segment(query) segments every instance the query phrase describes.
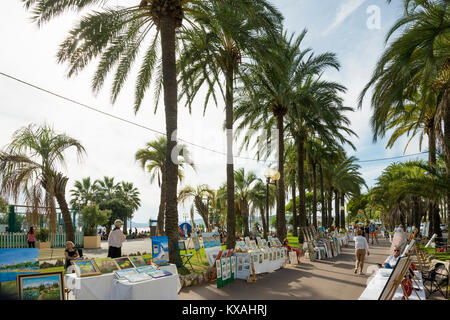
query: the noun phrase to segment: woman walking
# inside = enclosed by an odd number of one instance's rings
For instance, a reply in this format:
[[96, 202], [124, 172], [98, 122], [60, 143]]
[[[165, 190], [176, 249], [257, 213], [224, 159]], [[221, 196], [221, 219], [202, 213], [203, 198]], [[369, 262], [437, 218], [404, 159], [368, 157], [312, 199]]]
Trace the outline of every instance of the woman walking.
[[365, 237], [362, 236], [363, 233], [361, 229], [357, 231], [357, 235], [355, 238], [355, 254], [356, 260], [354, 272], [355, 274], [359, 271], [357, 270], [360, 269], [359, 274], [364, 274], [363, 269], [366, 252], [369, 257], [369, 254], [370, 256], [368, 243]]
[[108, 251], [108, 257], [113, 258], [121, 257], [122, 256], [121, 251], [122, 243], [127, 240], [126, 239], [126, 238], [121, 229], [120, 229], [122, 225], [122, 221], [120, 219], [116, 219], [114, 223], [115, 227], [110, 233], [108, 239], [109, 250]]
[[27, 233], [28, 242], [29, 248], [35, 248], [35, 236], [34, 232], [33, 227], [30, 227], [29, 231]]

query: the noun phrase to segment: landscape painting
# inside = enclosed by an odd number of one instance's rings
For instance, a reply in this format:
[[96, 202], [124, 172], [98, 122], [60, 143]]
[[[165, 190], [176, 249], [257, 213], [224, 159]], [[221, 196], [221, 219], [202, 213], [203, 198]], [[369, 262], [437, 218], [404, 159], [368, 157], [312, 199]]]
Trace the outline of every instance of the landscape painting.
[[143, 257], [141, 256], [131, 256], [129, 257], [132, 263], [136, 268], [139, 267], [145, 266], [147, 265]]
[[17, 275], [20, 274], [38, 272], [39, 269], [38, 252], [39, 249], [35, 248], [19, 248], [17, 249], [0, 249], [0, 282], [16, 281]]
[[18, 276], [19, 296], [19, 300], [64, 300], [63, 272], [56, 272], [54, 273], [48, 273], [36, 275], [37, 274], [26, 274]]
[[71, 263], [76, 266], [75, 267], [76, 272], [78, 277], [85, 277], [89, 276], [100, 275], [101, 273], [94, 261], [95, 260], [89, 259], [91, 260], [80, 260], [72, 261]]
[[116, 270], [120, 270], [120, 268], [118, 264], [111, 258], [97, 258], [93, 260], [95, 261], [95, 263], [99, 269], [102, 274], [111, 273]]
[[128, 257], [119, 257], [121, 258], [116, 258], [114, 259], [117, 263], [119, 266], [121, 270], [127, 269], [134, 268], [134, 266]]

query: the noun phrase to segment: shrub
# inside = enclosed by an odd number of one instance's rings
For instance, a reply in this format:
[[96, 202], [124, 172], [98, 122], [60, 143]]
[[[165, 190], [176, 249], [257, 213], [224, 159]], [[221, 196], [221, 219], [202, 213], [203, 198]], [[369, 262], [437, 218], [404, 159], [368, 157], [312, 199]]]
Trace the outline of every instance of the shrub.
[[97, 226], [101, 225], [105, 225], [109, 220], [111, 214], [111, 210], [100, 210], [97, 205], [91, 205], [83, 207], [81, 213], [82, 220], [84, 224], [84, 236], [93, 236], [97, 235]]
[[48, 240], [49, 236], [49, 230], [45, 228], [40, 228], [38, 232], [37, 232], [35, 236], [38, 241], [42, 242], [46, 242]]

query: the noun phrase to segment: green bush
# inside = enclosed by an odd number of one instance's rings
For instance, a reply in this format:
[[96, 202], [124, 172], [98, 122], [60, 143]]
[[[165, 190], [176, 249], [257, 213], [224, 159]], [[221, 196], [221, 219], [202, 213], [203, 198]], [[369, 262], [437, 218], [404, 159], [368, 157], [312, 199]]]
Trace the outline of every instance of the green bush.
[[84, 226], [84, 236], [93, 236], [97, 235], [97, 226], [101, 225], [105, 225], [109, 220], [111, 214], [111, 210], [100, 210], [97, 205], [90, 205], [84, 207], [81, 212], [81, 216]]
[[38, 241], [42, 242], [46, 242], [48, 240], [49, 236], [49, 230], [45, 228], [40, 228], [38, 232], [37, 230], [35, 237]]

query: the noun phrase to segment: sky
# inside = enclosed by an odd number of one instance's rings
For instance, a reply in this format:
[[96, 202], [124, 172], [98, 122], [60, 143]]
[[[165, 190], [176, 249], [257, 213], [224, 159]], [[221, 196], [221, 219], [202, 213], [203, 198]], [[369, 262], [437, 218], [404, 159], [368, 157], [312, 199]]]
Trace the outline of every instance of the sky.
[[[115, 181], [131, 182], [140, 190], [141, 206], [136, 212], [132, 222], [147, 223], [149, 218], [156, 219], [160, 197], [160, 191], [157, 183], [150, 184], [150, 176], [142, 170], [134, 158], [135, 152], [148, 142], [161, 136], [154, 132], [103, 115], [35, 89], [0, 75], [0, 149], [7, 145], [15, 131], [31, 123], [51, 125], [58, 133], [65, 133], [81, 142], [87, 152], [79, 162], [73, 149], [66, 152], [66, 166], [60, 169], [69, 177], [67, 196], [75, 181], [90, 176], [92, 180], [115, 176]], [[352, 128], [358, 136], [350, 138], [356, 147], [356, 152], [346, 145], [347, 152], [362, 161], [400, 156], [404, 154], [407, 137], [402, 137], [393, 149], [386, 149], [386, 138], [374, 143], [370, 126], [371, 107], [369, 98], [365, 99], [361, 109], [357, 109], [358, 96], [370, 78], [378, 58], [384, 50], [386, 33], [403, 12], [399, 0], [388, 5], [385, 0], [271, 0], [285, 17], [284, 25], [288, 32], [299, 34], [305, 27], [308, 31], [303, 48], [310, 48], [317, 54], [328, 51], [335, 52], [342, 66], [339, 71], [329, 70], [324, 73], [324, 78], [342, 83], [348, 90], [343, 96], [346, 105], [356, 110], [348, 114]], [[134, 85], [139, 65], [134, 66], [115, 104], [110, 103], [111, 75], [106, 79], [104, 88], [97, 94], [93, 93], [90, 86], [97, 60], [75, 77], [66, 78], [67, 65], [57, 63], [56, 54], [59, 44], [63, 41], [71, 27], [86, 12], [66, 14], [40, 27], [31, 23], [30, 13], [26, 12], [19, 0], [0, 1], [0, 44], [0, 72], [7, 74], [87, 105], [160, 132], [165, 132], [165, 125], [163, 105], [154, 113], [153, 92], [149, 90], [138, 113], [133, 112]], [[211, 102], [203, 115], [203, 95], [195, 101], [191, 115], [181, 102], [178, 111], [178, 138], [218, 151], [214, 153], [188, 144], [196, 169], [185, 168], [185, 179], [180, 186], [206, 184], [216, 189], [226, 181], [226, 136], [222, 128], [225, 119], [224, 102], [219, 99], [218, 106]], [[402, 159], [367, 162], [360, 162], [362, 175], [369, 187], [373, 186], [381, 171], [393, 161], [424, 158], [427, 154]], [[259, 163], [245, 158], [254, 158], [254, 153], [244, 150], [234, 162], [235, 170], [241, 167], [253, 171], [262, 179], [265, 168], [271, 163]], [[426, 141], [419, 150], [418, 139], [413, 139], [405, 154], [414, 154], [427, 150]], [[179, 220], [184, 221], [184, 214], [189, 214], [190, 202], [179, 206]], [[137, 1], [123, 0], [110, 0], [111, 5], [134, 5]], [[235, 155], [238, 155], [239, 144], [235, 143]]]
[[30, 249], [26, 248], [28, 249], [1, 249], [0, 252], [0, 265], [10, 265], [28, 262], [34, 262], [38, 260], [38, 249]]

